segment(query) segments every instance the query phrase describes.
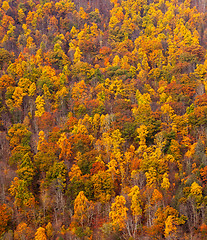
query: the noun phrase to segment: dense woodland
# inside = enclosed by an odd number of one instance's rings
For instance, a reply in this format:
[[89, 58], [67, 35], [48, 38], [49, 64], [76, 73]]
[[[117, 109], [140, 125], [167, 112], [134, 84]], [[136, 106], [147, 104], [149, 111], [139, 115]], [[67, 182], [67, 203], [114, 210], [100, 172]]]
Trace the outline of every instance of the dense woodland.
[[166, 239], [170, 240], [207, 239], [207, 61], [207, 0], [91, 0], [87, 1], [57, 0], [0, 0], [0, 239], [9, 240], [68, 240], [131, 240]]

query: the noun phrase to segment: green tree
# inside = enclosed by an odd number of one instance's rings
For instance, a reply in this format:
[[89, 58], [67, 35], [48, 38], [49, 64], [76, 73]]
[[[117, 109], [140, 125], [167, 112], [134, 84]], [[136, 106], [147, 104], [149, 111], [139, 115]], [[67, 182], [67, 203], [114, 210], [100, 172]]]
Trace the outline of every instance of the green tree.
[[15, 200], [14, 202], [16, 206], [20, 208], [20, 209], [23, 208], [30, 206], [32, 200], [33, 202], [34, 198], [33, 194], [29, 191], [28, 187], [28, 183], [24, 180], [18, 179], [20, 178], [15, 177], [10, 186], [9, 191], [12, 196], [14, 196]]
[[24, 180], [29, 183], [27, 184], [29, 185], [31, 184], [35, 175], [35, 169], [33, 163], [29, 154], [30, 153], [26, 153], [23, 157], [20, 165], [18, 166], [17, 173], [20, 179]]

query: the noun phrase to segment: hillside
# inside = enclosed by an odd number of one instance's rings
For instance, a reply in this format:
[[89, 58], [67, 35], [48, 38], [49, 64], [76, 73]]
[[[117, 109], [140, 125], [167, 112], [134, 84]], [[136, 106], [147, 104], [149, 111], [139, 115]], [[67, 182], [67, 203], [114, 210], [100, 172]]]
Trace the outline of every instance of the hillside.
[[116, 240], [120, 239], [132, 240], [165, 239], [170, 240], [207, 239], [207, 61], [207, 0], [119, 0], [53, 0], [0, 0], [0, 184], [0, 239], [9, 240], [63, 240]]

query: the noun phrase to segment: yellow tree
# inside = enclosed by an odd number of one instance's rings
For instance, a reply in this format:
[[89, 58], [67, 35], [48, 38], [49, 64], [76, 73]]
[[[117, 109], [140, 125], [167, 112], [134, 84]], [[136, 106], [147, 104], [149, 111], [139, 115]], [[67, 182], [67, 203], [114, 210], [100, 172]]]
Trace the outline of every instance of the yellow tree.
[[118, 55], [114, 55], [116, 56], [114, 57], [112, 65], [114, 66], [118, 66], [119, 65], [121, 60], [120, 59]]
[[147, 126], [147, 130], [152, 133], [153, 126], [151, 126], [150, 121], [151, 123], [152, 116], [151, 105], [150, 107], [151, 102], [151, 98], [149, 93], [147, 93], [141, 94], [139, 90], [137, 90], [136, 93], [136, 95], [138, 106], [133, 108], [132, 111], [136, 121], [138, 124], [138, 126], [144, 125]]
[[14, 240], [30, 239], [32, 239], [33, 234], [33, 230], [24, 222], [22, 222], [18, 224], [15, 231], [14, 232]]
[[188, 200], [191, 206], [191, 214], [190, 216], [191, 218], [189, 223], [193, 226], [196, 227], [198, 226], [199, 219], [199, 215], [202, 208], [202, 202], [203, 198], [202, 189], [203, 189], [198, 183], [194, 182], [193, 182], [190, 188], [190, 192], [188, 196]]
[[139, 145], [138, 151], [141, 152], [143, 152], [147, 147], [146, 143], [146, 139], [148, 132], [147, 127], [145, 125], [141, 125], [137, 130], [138, 135], [140, 140]]
[[76, 37], [78, 33], [78, 29], [75, 28], [75, 26], [73, 26], [70, 32], [73, 38]]
[[81, 52], [79, 47], [77, 47], [75, 52], [74, 55], [74, 61], [73, 59], [74, 63], [76, 63], [80, 61], [82, 56], [82, 52]]
[[65, 133], [62, 133], [60, 138], [57, 143], [58, 146], [61, 150], [61, 152], [59, 156], [60, 160], [62, 158], [66, 160], [68, 160], [71, 155], [71, 145]]
[[116, 230], [120, 231], [124, 230], [126, 226], [127, 214], [128, 208], [124, 205], [126, 205], [126, 201], [124, 197], [125, 196], [117, 196], [114, 203], [112, 203], [111, 208], [111, 212], [110, 210], [109, 216], [111, 220], [114, 230]]
[[87, 96], [87, 87], [84, 80], [82, 80], [79, 82], [74, 84], [73, 88], [72, 89], [72, 98], [76, 101], [81, 101], [81, 104]]
[[155, 215], [155, 217], [153, 221], [153, 228], [151, 228], [151, 232], [150, 235], [153, 236], [157, 235], [156, 236], [161, 238], [161, 234], [165, 235], [165, 238], [168, 239], [177, 239], [177, 235], [176, 237], [177, 231], [177, 226], [180, 225], [184, 224], [186, 220], [186, 217], [183, 215], [182, 214], [179, 218], [179, 212], [175, 209], [169, 206], [167, 206], [164, 208], [159, 207], [156, 212]]
[[69, 176], [70, 181], [74, 181], [72, 180], [76, 178], [81, 179], [82, 173], [78, 165], [74, 164], [73, 164], [71, 168], [71, 170], [68, 175], [69, 175]]
[[10, 7], [8, 1], [3, 1], [2, 5], [2, 9], [6, 12]]
[[91, 231], [90, 227], [92, 222], [93, 210], [93, 205], [85, 196], [83, 191], [80, 191], [74, 202], [74, 213], [70, 227], [72, 231], [75, 235], [79, 237], [84, 236], [90, 237], [92, 232]]
[[35, 235], [35, 239], [33, 240], [47, 240], [47, 238], [45, 232], [45, 228], [41, 227], [39, 227], [36, 232]]
[[129, 60], [127, 56], [124, 56], [121, 61], [121, 67], [122, 69], [126, 69], [129, 70], [130, 68], [130, 66], [128, 62], [129, 62]]
[[14, 102], [14, 107], [20, 108], [23, 100], [24, 92], [23, 94], [23, 89], [19, 87], [16, 87], [12, 97]]
[[81, 191], [76, 198], [74, 204], [74, 214], [73, 219], [78, 220], [83, 227], [85, 220], [87, 219], [86, 212], [87, 214], [87, 210], [89, 203], [88, 199], [86, 198], [83, 191]]
[[98, 173], [94, 174], [91, 179], [92, 183], [93, 181], [94, 193], [94, 197], [98, 202], [105, 203], [109, 201], [114, 194], [113, 187], [114, 189], [112, 178], [110, 173], [100, 170], [99, 169]]
[[35, 116], [39, 117], [43, 116], [42, 115], [45, 111], [44, 107], [45, 103], [45, 102], [42, 96], [37, 96], [36, 101], [35, 100], [37, 110], [35, 112]]
[[20, 8], [18, 11], [18, 19], [21, 24], [23, 20], [23, 19], [25, 16], [25, 15], [24, 11]]
[[54, 233], [53, 227], [51, 223], [52, 222], [49, 222], [46, 227], [46, 234], [49, 239], [51, 239], [53, 237]]
[[169, 239], [167, 238], [175, 234], [177, 230], [176, 224], [177, 226], [175, 216], [171, 215], [169, 215], [166, 220], [165, 223], [165, 234], [164, 234], [167, 239]]
[[87, 13], [86, 13], [82, 7], [80, 7], [79, 14], [80, 18], [84, 20], [86, 20], [88, 17]]
[[163, 180], [161, 184], [161, 186], [164, 190], [168, 191], [168, 190], [170, 186], [169, 177], [168, 179], [168, 175], [166, 172], [163, 176]]
[[45, 133], [42, 131], [40, 131], [39, 134], [39, 139], [37, 147], [37, 150], [40, 151], [44, 148], [44, 146], [46, 143], [45, 137]]
[[[107, 156], [106, 156], [108, 161], [110, 159], [110, 162], [108, 163], [109, 171], [112, 175], [112, 179], [115, 179], [113, 178], [117, 176], [113, 175], [116, 173], [120, 173], [121, 174], [121, 178], [122, 184], [124, 183], [125, 175], [126, 175], [125, 172], [124, 166], [123, 155], [121, 151], [122, 144], [124, 143], [124, 139], [121, 137], [121, 133], [119, 129], [115, 130], [111, 133], [111, 134], [107, 132], [102, 134], [102, 141], [104, 146], [106, 150]], [[119, 168], [116, 170], [114, 169]], [[110, 155], [111, 156], [111, 160], [110, 157]]]
[[132, 213], [133, 218], [131, 222], [131, 225], [129, 221], [127, 221], [127, 229], [129, 234], [135, 239], [136, 239], [137, 227], [138, 222], [141, 215], [142, 215], [141, 200], [140, 190], [138, 186], [134, 186], [130, 191], [128, 195], [131, 201], [131, 206], [130, 206]]

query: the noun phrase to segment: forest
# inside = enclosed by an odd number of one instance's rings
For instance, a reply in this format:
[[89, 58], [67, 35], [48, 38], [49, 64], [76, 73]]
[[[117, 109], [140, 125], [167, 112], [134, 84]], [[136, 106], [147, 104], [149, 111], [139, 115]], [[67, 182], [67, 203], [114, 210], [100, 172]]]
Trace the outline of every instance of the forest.
[[207, 240], [207, 53], [207, 0], [35, 0], [0, 0], [0, 240], [151, 240], [155, 239], [178, 240]]

